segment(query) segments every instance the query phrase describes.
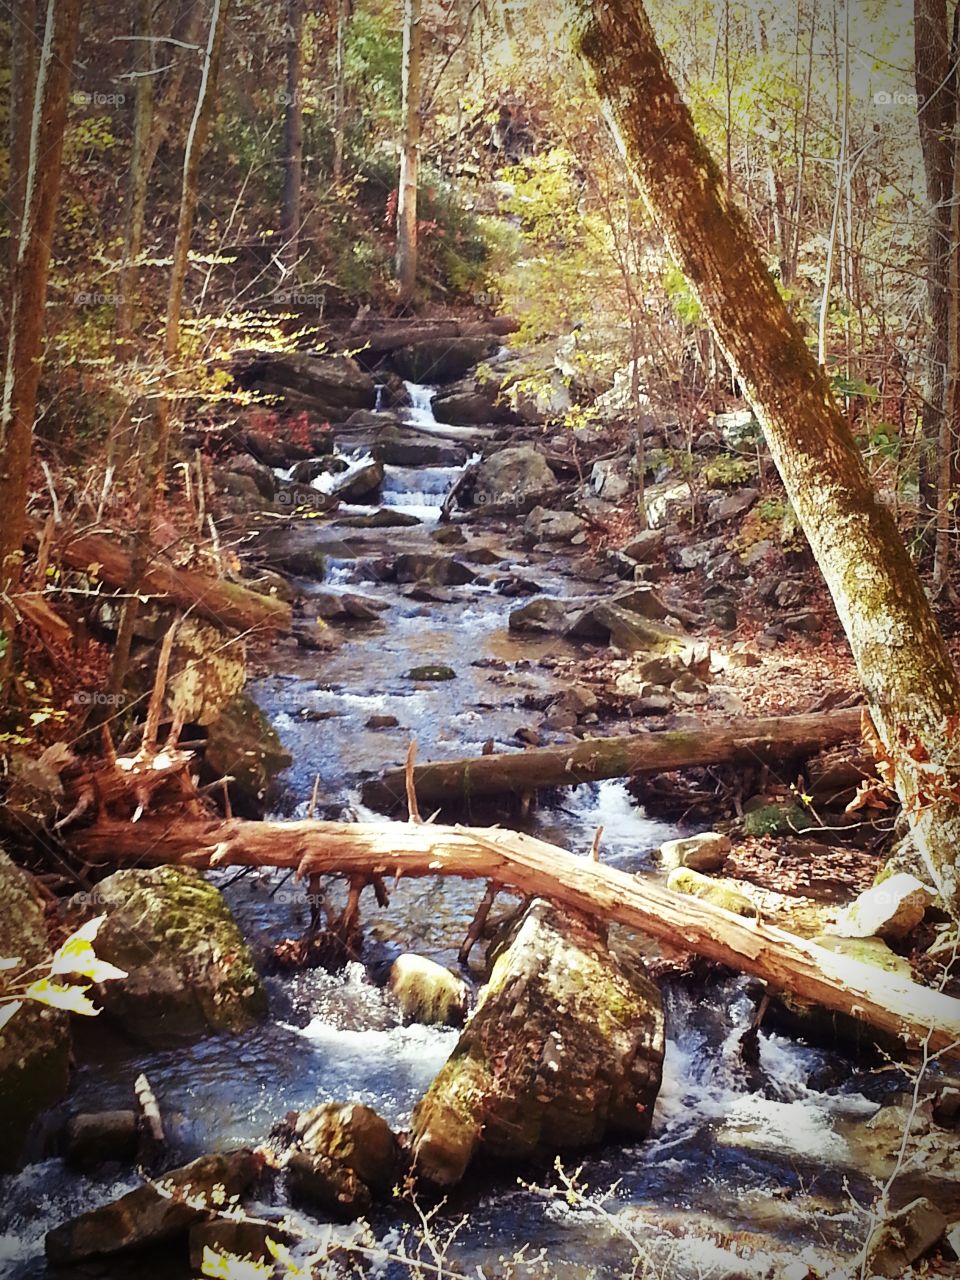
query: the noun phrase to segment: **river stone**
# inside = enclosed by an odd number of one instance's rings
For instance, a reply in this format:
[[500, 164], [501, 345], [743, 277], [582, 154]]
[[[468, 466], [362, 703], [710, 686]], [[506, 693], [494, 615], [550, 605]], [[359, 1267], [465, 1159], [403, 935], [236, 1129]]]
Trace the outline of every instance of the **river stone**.
[[[183, 1167], [166, 1173], [158, 1180], [166, 1194], [149, 1184], [140, 1187], [112, 1202], [79, 1215], [47, 1233], [45, 1241], [46, 1257], [56, 1266], [76, 1265], [90, 1259], [155, 1245], [186, 1234], [191, 1225], [214, 1216], [204, 1205], [214, 1211], [235, 1196], [240, 1196], [252, 1186], [261, 1169], [261, 1159], [250, 1149], [240, 1149], [220, 1154], [204, 1156]], [[170, 1195], [173, 1190], [180, 1190], [181, 1196]]]
[[524, 526], [525, 534], [536, 541], [569, 541], [583, 530], [583, 520], [574, 513], [563, 511], [550, 511], [542, 507], [537, 507], [527, 516]]
[[239, 384], [246, 388], [257, 386], [267, 391], [282, 394], [292, 403], [311, 405], [317, 412], [334, 421], [344, 421], [355, 409], [374, 409], [376, 401], [375, 381], [352, 357], [341, 355], [319, 355], [307, 352], [257, 353], [238, 373]]
[[521, 500], [554, 487], [556, 483], [554, 474], [543, 455], [529, 444], [501, 449], [484, 460], [477, 467], [473, 497], [474, 505], [520, 504]]
[[[66, 1013], [26, 1001], [0, 1031], [0, 1171], [8, 1172], [18, 1167], [33, 1120], [65, 1094], [69, 1083], [70, 1029]], [[45, 965], [51, 956], [42, 907], [28, 876], [0, 848], [0, 957], [19, 960], [21, 964], [3, 974], [6, 985], [15, 985], [20, 974], [33, 967]]]
[[64, 1136], [64, 1155], [67, 1162], [75, 1167], [88, 1168], [110, 1161], [128, 1161], [135, 1157], [139, 1143], [139, 1123], [137, 1114], [132, 1109], [105, 1112], [77, 1114], [68, 1122]]
[[434, 467], [462, 467], [467, 462], [467, 451], [463, 447], [447, 442], [430, 439], [414, 431], [395, 427], [378, 432], [373, 451], [385, 464], [405, 468]]
[[489, 384], [490, 395], [481, 390], [454, 390], [436, 397], [433, 402], [434, 415], [437, 421], [445, 424], [469, 426], [474, 425], [491, 425], [508, 420], [514, 416], [496, 403], [496, 384]]
[[662, 867], [668, 871], [684, 867], [703, 872], [718, 870], [723, 866], [727, 855], [731, 852], [732, 842], [728, 836], [715, 832], [705, 832], [688, 837], [665, 842], [658, 850], [658, 858]]
[[894, 1213], [888, 1215], [873, 1228], [865, 1248], [865, 1274], [872, 1276], [900, 1277], [911, 1264], [932, 1248], [943, 1236], [948, 1224], [946, 1218], [939, 1208], [926, 1198], [918, 1198]]
[[570, 617], [568, 605], [563, 601], [546, 597], [538, 597], [511, 611], [509, 618], [509, 629], [513, 631], [546, 634], [563, 634], [569, 625]]
[[297, 463], [290, 472], [290, 480], [298, 484], [309, 485], [320, 476], [326, 474], [339, 475], [349, 469], [349, 462], [344, 457], [329, 455], [321, 458], [309, 459]]
[[453, 557], [426, 553], [406, 553], [397, 557], [393, 563], [392, 573], [398, 583], [423, 583], [436, 586], [458, 586], [467, 585], [475, 581], [477, 575], [474, 571]]
[[649, 529], [641, 532], [622, 548], [622, 553], [639, 564], [649, 564], [658, 559], [664, 546], [666, 532], [662, 529]]
[[407, 678], [418, 682], [443, 682], [450, 681], [456, 678], [456, 673], [454, 669], [446, 665], [440, 664], [425, 664], [410, 669], [407, 673]]
[[670, 890], [698, 898], [737, 915], [753, 919], [758, 919], [758, 908], [746, 895], [722, 880], [714, 879], [688, 867], [679, 867], [671, 872], [667, 880], [667, 886]]
[[468, 1008], [469, 991], [465, 982], [449, 970], [430, 959], [411, 953], [404, 953], [396, 958], [390, 968], [387, 987], [400, 1006], [405, 1024], [416, 1022], [421, 1024], [457, 1026], [462, 1025]]
[[214, 779], [230, 776], [229, 793], [234, 813], [242, 817], [258, 818], [262, 816], [275, 778], [292, 764], [292, 757], [281, 744], [279, 737], [256, 703], [248, 695], [240, 693], [223, 708], [216, 720], [207, 726], [207, 741], [204, 753], [204, 771]]
[[329, 1102], [301, 1113], [294, 1124], [295, 1148], [285, 1163], [293, 1192], [341, 1218], [352, 1218], [368, 1211], [374, 1194], [385, 1194], [391, 1189], [399, 1172], [399, 1146], [388, 1124], [370, 1107], [359, 1104]]
[[601, 601], [595, 604], [580, 617], [571, 629], [570, 635], [582, 634], [582, 628], [587, 621], [608, 634], [609, 643], [626, 652], [640, 652], [668, 654], [678, 653], [683, 647], [683, 639], [678, 634], [656, 625], [630, 610], [606, 601]]
[[[244, 1031], [267, 1015], [267, 999], [250, 952], [220, 891], [195, 869], [165, 865], [154, 869], [119, 870], [96, 885], [96, 912], [106, 916], [95, 943], [98, 956], [126, 971], [128, 976], [96, 986], [96, 1003], [134, 1040], [152, 1047], [176, 1046], [215, 1032]], [[84, 906], [88, 894], [70, 902], [71, 912]]]
[[355, 502], [372, 497], [380, 492], [384, 479], [384, 463], [376, 459], [340, 479], [331, 489], [330, 496], [337, 501]]
[[837, 934], [857, 938], [874, 937], [895, 940], [905, 937], [921, 923], [928, 907], [935, 901], [936, 893], [915, 877], [906, 873], [898, 873], [865, 890], [841, 915], [836, 926]]
[[602, 930], [578, 914], [536, 899], [519, 917], [504, 942], [477, 1006], [454, 1051], [415, 1110], [411, 1137], [416, 1171], [430, 1183], [446, 1187], [460, 1182], [475, 1155], [511, 1163], [592, 1146], [609, 1134], [636, 1139], [648, 1133], [661, 1080], [664, 1046], [664, 1020], [659, 992], [640, 966], [629, 967], [609, 953]]
[[475, 365], [495, 353], [499, 342], [494, 338], [481, 336], [441, 338], [414, 343], [393, 352], [389, 360], [394, 369], [402, 378], [413, 383], [433, 385], [449, 383], [461, 377]]

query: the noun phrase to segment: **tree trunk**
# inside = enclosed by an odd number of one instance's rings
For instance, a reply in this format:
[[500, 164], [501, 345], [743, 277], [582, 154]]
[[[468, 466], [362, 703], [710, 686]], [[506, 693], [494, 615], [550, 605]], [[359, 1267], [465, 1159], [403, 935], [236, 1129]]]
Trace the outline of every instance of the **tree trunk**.
[[706, 901], [671, 891], [659, 885], [522, 834], [491, 828], [444, 827], [431, 824], [347, 824], [304, 821], [289, 823], [187, 818], [145, 814], [135, 823], [128, 818], [101, 818], [91, 827], [70, 830], [68, 844], [91, 863], [106, 865], [274, 866], [296, 869], [299, 878], [332, 874], [365, 877], [435, 876], [445, 874], [489, 880], [635, 930], [764, 979], [775, 991], [787, 990], [806, 1001], [853, 1016], [881, 1032], [920, 1045], [929, 1034], [932, 1051], [960, 1043], [960, 1001], [911, 982], [898, 975], [830, 951], [769, 925], [736, 916]]
[[287, 70], [284, 131], [284, 178], [282, 219], [283, 253], [287, 262], [293, 264], [297, 261], [301, 216], [303, 138], [303, 116], [301, 82], [303, 20], [303, 0], [287, 0]]
[[6, 208], [8, 217], [11, 285], [15, 274], [30, 144], [30, 126], [35, 89], [36, 65], [36, 30], [37, 8], [36, 0], [21, 0], [11, 26], [10, 104], [9, 115], [9, 166], [6, 196]]
[[421, 28], [421, 0], [405, 0], [404, 17], [402, 83], [403, 87], [402, 102], [403, 128], [397, 219], [397, 256], [398, 300], [403, 304], [411, 302], [416, 288], [418, 248], [418, 204], [421, 86], [422, 35]]
[[333, 182], [337, 189], [342, 183], [346, 125], [346, 79], [345, 56], [346, 33], [350, 15], [350, 0], [336, 0], [335, 72], [334, 87], [334, 139]]
[[[45, 30], [37, 66], [30, 121], [29, 148], [23, 186], [22, 214], [9, 315], [8, 341], [0, 423], [0, 510], [4, 515], [0, 531], [0, 594], [7, 598], [15, 592], [20, 577], [26, 520], [29, 469], [43, 349], [44, 317], [48, 274], [59, 189], [72, 62], [79, 23], [80, 0], [47, 0]], [[15, 614], [5, 605], [0, 620], [7, 639], [5, 654], [0, 660], [0, 674], [9, 670]]]
[[669, 74], [648, 19], [637, 0], [607, 0], [603, 5], [573, 0], [578, 47], [591, 72], [614, 129], [673, 254], [687, 276], [759, 420], [789, 496], [829, 588], [851, 646], [879, 733], [892, 761], [896, 785], [924, 857], [950, 911], [960, 918], [960, 883], [955, 855], [960, 845], [960, 773], [955, 728], [960, 721], [960, 685], [919, 578], [891, 514], [874, 493], [862, 457], [826, 381], [779, 296], [741, 213], [726, 200], [719, 172]]
[[[413, 771], [418, 800], [428, 806], [499, 795], [527, 794], [544, 787], [574, 786], [587, 782], [715, 764], [782, 764], [786, 759], [805, 759], [842, 742], [860, 737], [861, 712], [857, 709], [824, 714], [762, 719], [742, 719], [695, 731], [639, 732], [630, 736], [585, 740], [570, 746], [552, 747], [423, 764]], [[363, 803], [382, 811], [392, 811], [405, 805], [405, 769], [396, 769], [364, 784]]]
[[[180, 325], [196, 206], [198, 201], [200, 163], [215, 104], [220, 60], [230, 0], [213, 0], [210, 24], [197, 100], [185, 147], [179, 216], [172, 260], [163, 348], [165, 379], [173, 380], [180, 345]], [[124, 607], [116, 644], [109, 686], [110, 693], [119, 694], [125, 681], [137, 613], [137, 596], [152, 553], [151, 537], [166, 472], [173, 396], [166, 392], [157, 397], [149, 446], [143, 460], [139, 517], [128, 585], [129, 594]]]
[[941, 433], [944, 427], [946, 374], [951, 310], [956, 310], [956, 301], [951, 301], [950, 280], [951, 237], [951, 207], [954, 163], [952, 134], [957, 112], [954, 79], [950, 72], [951, 58], [947, 0], [914, 0], [915, 80], [918, 98], [919, 137], [923, 156], [928, 210], [927, 251], [927, 306], [926, 382], [922, 418], [921, 493], [929, 510], [937, 511], [937, 529], [941, 522], [938, 500], [941, 487], [937, 462], [942, 449]]

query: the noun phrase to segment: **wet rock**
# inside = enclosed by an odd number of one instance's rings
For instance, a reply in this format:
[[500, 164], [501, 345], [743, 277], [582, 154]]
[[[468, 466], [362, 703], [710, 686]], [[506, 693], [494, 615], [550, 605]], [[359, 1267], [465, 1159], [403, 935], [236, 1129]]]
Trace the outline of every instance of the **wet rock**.
[[384, 463], [378, 460], [373, 461], [346, 475], [332, 487], [330, 495], [335, 501], [356, 502], [371, 498], [378, 494], [384, 481]]
[[527, 516], [524, 526], [524, 533], [535, 541], [553, 541], [562, 542], [569, 541], [583, 530], [583, 520], [574, 513], [563, 511], [550, 511], [542, 507], [537, 507]]
[[355, 409], [373, 409], [377, 400], [374, 379], [362, 370], [356, 360], [344, 355], [319, 355], [307, 352], [279, 353], [256, 353], [245, 361], [236, 379], [244, 389], [257, 387], [267, 392], [282, 395], [292, 405], [309, 405], [330, 420], [343, 422]]
[[345, 425], [352, 427], [361, 427], [379, 429], [384, 428], [389, 429], [398, 426], [398, 418], [396, 413], [388, 410], [377, 411], [362, 409], [351, 414], [347, 419]]
[[758, 916], [757, 906], [743, 893], [723, 881], [710, 878], [688, 867], [679, 867], [671, 872], [667, 880], [667, 887], [675, 892], [686, 894], [708, 902], [734, 914], [755, 920]]
[[477, 575], [474, 571], [453, 557], [424, 553], [406, 553], [397, 557], [393, 562], [391, 569], [392, 575], [398, 583], [422, 583], [437, 586], [458, 586], [467, 585], [475, 581]]
[[523, 499], [553, 488], [556, 483], [554, 474], [543, 455], [529, 444], [501, 449], [480, 463], [476, 472], [473, 498], [474, 506], [518, 503]]
[[440, 664], [425, 664], [411, 669], [407, 674], [408, 679], [421, 682], [443, 682], [452, 680], [456, 678], [456, 673], [451, 667]]
[[715, 832], [705, 832], [689, 837], [665, 842], [658, 850], [658, 858], [664, 869], [689, 868], [696, 871], [704, 872], [721, 869], [727, 856], [732, 851], [732, 842], [728, 836]]
[[448, 337], [418, 342], [393, 352], [390, 358], [391, 366], [405, 380], [420, 384], [433, 385], [449, 383], [461, 377], [477, 364], [494, 354], [499, 344], [497, 338], [479, 337]]
[[[0, 1030], [0, 1171], [10, 1171], [19, 1165], [33, 1121], [65, 1094], [68, 1086], [70, 1043], [67, 1014], [32, 1002], [25, 1002]], [[20, 960], [18, 966], [4, 972], [4, 980], [11, 984], [34, 966], [43, 966], [51, 957], [41, 902], [29, 878], [0, 848], [0, 957]]]
[[91, 1168], [109, 1161], [131, 1161], [136, 1155], [139, 1142], [139, 1126], [137, 1114], [130, 1109], [96, 1113], [83, 1113], [73, 1117], [67, 1124], [64, 1135], [64, 1156], [68, 1164], [81, 1168]]
[[318, 592], [309, 597], [310, 607], [315, 610], [318, 617], [328, 621], [350, 619], [362, 621], [373, 621], [388, 607], [385, 603], [373, 598], [350, 593]]
[[418, 433], [400, 428], [392, 428], [379, 433], [374, 448], [374, 453], [387, 465], [409, 468], [428, 467], [458, 467], [464, 465], [467, 459], [467, 451], [460, 446], [447, 442], [432, 440]]
[[638, 534], [626, 545], [622, 549], [623, 554], [640, 564], [649, 564], [658, 559], [663, 551], [665, 540], [665, 529], [648, 529]]
[[889, 1214], [873, 1228], [865, 1248], [865, 1274], [873, 1276], [899, 1277], [916, 1261], [940, 1241], [947, 1227], [947, 1220], [939, 1208], [926, 1198], [918, 1198], [895, 1213]]
[[[608, 633], [609, 643], [626, 652], [650, 652], [673, 653], [682, 648], [682, 639], [675, 633], [667, 630], [618, 605], [600, 601], [589, 610], [591, 622]], [[583, 621], [582, 615], [578, 625]]]
[[340, 1218], [353, 1218], [368, 1211], [374, 1194], [385, 1194], [391, 1189], [399, 1172], [399, 1149], [395, 1136], [386, 1122], [370, 1107], [354, 1103], [327, 1103], [300, 1114], [295, 1125], [296, 1149], [287, 1162], [288, 1177], [294, 1192]]
[[489, 389], [455, 390], [434, 397], [433, 409], [436, 420], [440, 423], [465, 426], [494, 424], [515, 420], [515, 416], [496, 402], [497, 391], [496, 384], [487, 384]]
[[431, 532], [430, 536], [432, 541], [444, 546], [464, 544], [467, 540], [466, 536], [457, 525], [442, 525]]
[[290, 472], [290, 479], [295, 483], [308, 486], [321, 475], [337, 475], [342, 474], [349, 469], [349, 462], [343, 457], [330, 455], [322, 458], [304, 460], [296, 464]]
[[539, 747], [542, 742], [541, 734], [534, 728], [530, 726], [522, 726], [514, 733], [514, 739], [522, 745], [533, 747]]
[[864, 892], [841, 914], [836, 927], [839, 934], [853, 938], [877, 937], [896, 940], [905, 937], [919, 925], [936, 896], [935, 892], [915, 877], [906, 873], [898, 873], [876, 884]]
[[469, 991], [465, 982], [449, 970], [431, 960], [412, 953], [405, 953], [396, 958], [390, 968], [387, 985], [400, 1007], [405, 1024], [414, 1022], [429, 1025], [461, 1026], [465, 1018], [469, 1000]]
[[752, 488], [745, 488], [735, 492], [716, 498], [709, 504], [707, 512], [707, 524], [719, 523], [745, 514], [756, 502], [759, 497], [759, 490]]
[[193, 1224], [206, 1219], [232, 1197], [242, 1195], [251, 1188], [260, 1171], [261, 1159], [247, 1148], [215, 1155], [205, 1156], [183, 1167], [164, 1174], [160, 1180], [163, 1192], [152, 1185], [141, 1186], [107, 1205], [82, 1214], [47, 1233], [45, 1247], [48, 1260], [58, 1266], [76, 1265], [92, 1258], [108, 1256], [161, 1243], [185, 1234]]
[[568, 607], [564, 602], [546, 597], [541, 597], [530, 601], [519, 608], [511, 611], [509, 618], [509, 627], [511, 631], [547, 634], [563, 634], [571, 622]]
[[335, 522], [337, 526], [356, 528], [376, 529], [383, 528], [408, 528], [420, 525], [422, 521], [416, 516], [394, 509], [382, 508], [370, 515], [351, 516], [339, 519]]
[[663, 1015], [659, 992], [640, 967], [616, 960], [608, 950], [602, 933], [582, 917], [536, 900], [525, 910], [499, 945], [490, 978], [455, 1050], [414, 1111], [412, 1141], [416, 1171], [429, 1182], [443, 1186], [458, 1184], [475, 1155], [515, 1164], [531, 1157], [591, 1147], [608, 1134], [636, 1139], [648, 1134], [661, 1078], [664, 1046]]
[[399, 727], [399, 721], [396, 716], [388, 715], [374, 715], [369, 718], [365, 725], [366, 728], [372, 730], [382, 730], [391, 729]]
[[[185, 1043], [212, 1033], [243, 1031], [264, 1018], [267, 1011], [266, 995], [249, 950], [221, 893], [193, 868], [167, 866], [150, 869], [116, 871], [96, 887], [96, 913], [106, 915], [97, 937], [97, 955], [127, 972], [127, 977], [96, 986], [96, 1004], [133, 1039], [154, 1048]], [[90, 914], [85, 900], [72, 899], [70, 912]]]
[[261, 817], [277, 775], [292, 765], [292, 757], [282, 745], [276, 732], [255, 702], [242, 692], [227, 703], [215, 720], [207, 726], [207, 740], [204, 752], [204, 773], [212, 780], [228, 776], [232, 778], [229, 787], [232, 808], [237, 815], [254, 818]]
[[473, 564], [489, 567], [501, 563], [505, 558], [504, 553], [497, 551], [490, 547], [479, 545], [467, 549], [463, 554], [463, 558]]

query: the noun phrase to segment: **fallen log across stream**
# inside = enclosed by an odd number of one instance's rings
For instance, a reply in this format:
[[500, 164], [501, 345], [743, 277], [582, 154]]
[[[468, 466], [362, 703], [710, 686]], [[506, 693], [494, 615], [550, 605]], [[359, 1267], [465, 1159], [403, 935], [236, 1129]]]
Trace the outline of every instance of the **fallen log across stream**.
[[960, 1047], [960, 1001], [894, 974], [830, 951], [765, 923], [745, 920], [707, 902], [681, 894], [526, 835], [500, 829], [410, 823], [254, 822], [182, 815], [142, 816], [138, 822], [102, 816], [91, 826], [70, 831], [70, 846], [90, 864], [151, 866], [172, 863], [202, 868], [239, 866], [291, 868], [304, 879], [328, 874], [349, 876], [353, 884], [375, 879], [381, 885], [391, 877], [449, 875], [491, 881], [627, 927], [763, 979], [773, 991], [789, 991], [798, 998], [853, 1017], [914, 1047], [926, 1042], [931, 1053]]
[[[237, 583], [173, 565], [158, 551], [147, 567], [139, 588], [142, 594], [163, 597], [181, 608], [190, 610], [217, 624], [239, 631], [289, 631], [293, 614], [290, 605], [274, 597], [255, 592]], [[89, 534], [76, 537], [56, 548], [56, 556], [69, 567], [80, 570], [96, 565], [98, 578], [108, 586], [124, 589], [128, 586], [131, 568], [131, 554], [113, 537], [102, 534]]]
[[[825, 713], [768, 718], [742, 718], [693, 730], [656, 732], [642, 731], [626, 736], [583, 740], [576, 744], [426, 763], [413, 770], [417, 799], [425, 809], [448, 802], [500, 795], [532, 793], [539, 788], [572, 786], [587, 782], [717, 764], [752, 765], [759, 763], [776, 765], [793, 758], [810, 757], [829, 747], [861, 737], [861, 709], [856, 708]], [[382, 812], [392, 812], [406, 806], [406, 771], [399, 767], [367, 781], [363, 788], [363, 803]]]

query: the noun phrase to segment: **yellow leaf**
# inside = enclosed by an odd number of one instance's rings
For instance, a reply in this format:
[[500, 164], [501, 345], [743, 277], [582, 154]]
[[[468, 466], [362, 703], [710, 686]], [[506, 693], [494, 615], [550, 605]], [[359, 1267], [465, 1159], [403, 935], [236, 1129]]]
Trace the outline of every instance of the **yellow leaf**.
[[87, 1016], [96, 1016], [100, 1011], [85, 994], [87, 987], [63, 986], [52, 983], [47, 979], [40, 979], [29, 986], [23, 994], [25, 998], [53, 1008], [61, 1009]]
[[201, 1269], [204, 1276], [212, 1277], [216, 1280], [261, 1280], [274, 1274], [273, 1266], [264, 1262], [249, 1259], [241, 1260], [229, 1254], [216, 1251], [205, 1245]]
[[126, 977], [126, 971], [98, 958], [89, 942], [75, 934], [62, 945], [53, 958], [50, 971], [51, 976], [58, 974], [74, 974], [88, 978], [94, 982], [99, 982]]

